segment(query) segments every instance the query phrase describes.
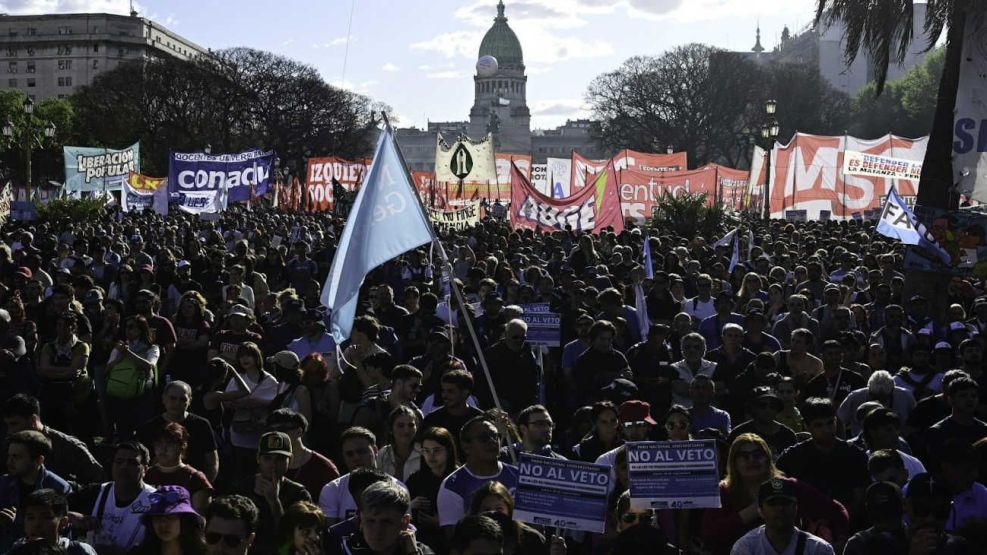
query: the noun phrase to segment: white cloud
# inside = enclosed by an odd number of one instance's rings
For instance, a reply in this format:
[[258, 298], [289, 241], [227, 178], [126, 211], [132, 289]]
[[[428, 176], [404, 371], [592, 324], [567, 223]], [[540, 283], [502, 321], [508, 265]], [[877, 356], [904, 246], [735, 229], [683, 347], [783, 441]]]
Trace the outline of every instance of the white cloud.
[[357, 37], [352, 37], [348, 39], [345, 37], [337, 37], [325, 42], [320, 43], [316, 42], [311, 43], [311, 48], [316, 49], [324, 48], [325, 49], [333, 48], [338, 46], [345, 45], [349, 42], [357, 42]]
[[431, 39], [410, 44], [410, 48], [414, 50], [437, 53], [447, 58], [462, 57], [471, 59], [476, 57], [481, 39], [485, 31], [457, 31], [439, 34]]
[[[0, 12], [12, 15], [23, 15], [57, 13], [96, 13], [101, 12], [125, 15], [130, 13], [130, 5], [129, 0], [9, 0], [0, 2]], [[138, 12], [143, 11], [140, 5], [134, 5]]]
[[588, 118], [590, 114], [590, 108], [583, 100], [575, 98], [558, 98], [560, 99], [529, 100], [529, 106], [531, 113], [531, 123], [533, 129], [551, 129], [564, 124], [566, 120], [573, 119]]
[[399, 67], [394, 64], [390, 62], [386, 62], [381, 68], [382, 71], [387, 72], [395, 72], [399, 71]]
[[348, 80], [341, 81], [337, 79], [331, 82], [333, 86], [354, 92], [360, 94], [368, 95], [373, 87], [380, 82], [376, 80], [368, 80], [359, 82], [355, 82]]
[[292, 39], [288, 39], [282, 42], [282, 46], [290, 46], [294, 44], [296, 42], [295, 39], [291, 38]]

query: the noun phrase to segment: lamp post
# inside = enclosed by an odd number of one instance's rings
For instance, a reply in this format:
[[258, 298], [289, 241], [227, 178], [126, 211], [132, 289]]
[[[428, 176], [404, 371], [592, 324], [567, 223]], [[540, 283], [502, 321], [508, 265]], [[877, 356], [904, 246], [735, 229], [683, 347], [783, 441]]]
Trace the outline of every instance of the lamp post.
[[770, 221], [771, 213], [770, 200], [771, 154], [780, 131], [780, 126], [776, 118], [777, 106], [777, 102], [773, 99], [767, 101], [765, 105], [765, 112], [768, 117], [768, 121], [761, 127], [761, 137], [766, 140], [767, 148], [765, 164], [766, 164], [766, 178], [763, 196], [763, 218]]
[[[25, 115], [25, 125], [19, 130], [14, 127], [13, 123], [9, 122], [2, 129], [3, 136], [9, 141], [21, 142], [25, 152], [26, 163], [25, 182], [25, 189], [26, 197], [30, 200], [33, 181], [33, 152], [35, 148], [43, 146], [46, 140], [54, 137], [56, 132], [56, 126], [51, 122], [36, 121], [34, 114], [34, 103], [30, 98], [26, 98], [23, 104], [23, 111]], [[37, 129], [46, 123], [42, 129]]]

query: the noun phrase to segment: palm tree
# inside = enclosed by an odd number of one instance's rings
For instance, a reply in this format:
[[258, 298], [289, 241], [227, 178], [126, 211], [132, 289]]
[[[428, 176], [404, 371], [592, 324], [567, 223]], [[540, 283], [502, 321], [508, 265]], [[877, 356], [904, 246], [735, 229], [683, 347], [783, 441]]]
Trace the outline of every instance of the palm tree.
[[[964, 28], [968, 17], [981, 17], [987, 14], [987, 4], [982, 0], [928, 0], [924, 29], [928, 39], [928, 48], [934, 46], [945, 29], [947, 33], [946, 60], [938, 94], [938, 100], [918, 193], [918, 203], [929, 207], [949, 209], [956, 208], [960, 196], [953, 190], [952, 151], [953, 121], [959, 78]], [[845, 25], [845, 58], [850, 64], [862, 49], [866, 50], [874, 64], [878, 96], [883, 90], [892, 56], [898, 64], [904, 59], [913, 40], [913, 0], [817, 0], [816, 23], [840, 21]]]

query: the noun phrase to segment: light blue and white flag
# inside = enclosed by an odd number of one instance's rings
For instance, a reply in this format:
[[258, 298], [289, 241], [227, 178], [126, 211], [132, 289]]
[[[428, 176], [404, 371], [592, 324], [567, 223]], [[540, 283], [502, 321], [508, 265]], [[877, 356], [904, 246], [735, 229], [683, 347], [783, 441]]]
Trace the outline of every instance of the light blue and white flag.
[[370, 171], [356, 197], [339, 242], [339, 246], [321, 295], [321, 303], [331, 309], [330, 332], [338, 344], [349, 338], [354, 320], [360, 288], [367, 273], [388, 260], [431, 241], [433, 237], [430, 223], [416, 196], [416, 191], [404, 166], [389, 126], [381, 132]]
[[876, 227], [876, 231], [884, 236], [897, 239], [905, 244], [918, 246], [936, 254], [944, 264], [950, 264], [951, 260], [950, 254], [940, 246], [934, 237], [930, 234], [925, 225], [920, 222], [897, 193], [895, 189], [891, 188], [881, 215]]
[[648, 279], [653, 279], [654, 275], [653, 262], [649, 234], [645, 231], [643, 246], [643, 253], [645, 276]]

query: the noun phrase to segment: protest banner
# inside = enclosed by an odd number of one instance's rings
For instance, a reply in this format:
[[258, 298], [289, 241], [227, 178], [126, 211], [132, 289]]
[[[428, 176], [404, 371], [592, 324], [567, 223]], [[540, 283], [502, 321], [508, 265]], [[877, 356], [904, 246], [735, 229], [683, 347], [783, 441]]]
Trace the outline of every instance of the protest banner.
[[628, 170], [648, 176], [657, 176], [669, 172], [681, 172], [687, 170], [687, 153], [683, 152], [667, 154], [647, 153], [624, 149], [610, 160], [589, 160], [573, 151], [571, 158], [571, 182], [570, 191], [577, 191], [593, 180], [612, 160], [617, 172]]
[[805, 223], [808, 219], [807, 210], [785, 210], [785, 219], [789, 221]]
[[834, 218], [849, 218], [853, 212], [880, 211], [883, 206], [879, 200], [893, 185], [902, 196], [917, 195], [918, 180], [847, 172], [845, 161], [848, 151], [871, 156], [922, 163], [929, 138], [909, 139], [890, 135], [874, 140], [865, 140], [847, 136], [819, 136], [797, 133], [787, 145], [778, 145], [771, 153], [772, 159], [769, 194], [770, 210], [773, 218], [782, 218], [788, 209], [806, 210], [809, 221], [818, 219], [819, 210], [830, 210]]
[[672, 171], [651, 175], [629, 170], [618, 171], [620, 199], [623, 217], [634, 219], [637, 223], [642, 223], [653, 216], [656, 207], [663, 196], [667, 194], [673, 197], [679, 197], [687, 193], [706, 193], [708, 205], [714, 204], [717, 171], [713, 166], [689, 171]]
[[955, 277], [983, 279], [987, 277], [987, 215], [983, 211], [966, 209], [949, 211], [920, 206], [914, 208], [915, 218], [926, 226], [928, 235], [950, 256], [950, 264], [943, 264], [942, 256], [934, 249], [919, 245], [906, 247], [904, 259], [904, 269], [930, 271]]
[[719, 471], [717, 461], [717, 448], [714, 440], [698, 440], [694, 441], [648, 442], [630, 442], [626, 444], [631, 507], [642, 509], [678, 509], [719, 508], [721, 504], [719, 488]]
[[514, 519], [537, 525], [596, 533], [603, 533], [605, 526], [610, 479], [610, 466], [540, 456], [522, 453], [519, 458], [517, 487], [515, 497]]
[[497, 182], [503, 184], [510, 184], [510, 170], [512, 162], [517, 165], [523, 174], [530, 180], [532, 167], [532, 157], [528, 155], [512, 153], [502, 153], [498, 152], [495, 155]]
[[167, 215], [168, 195], [167, 178], [155, 178], [132, 172], [124, 183], [121, 192], [121, 211], [126, 212], [134, 211], [139, 212], [153, 208], [158, 214]]
[[571, 171], [570, 194], [580, 191], [595, 176], [601, 172], [607, 167], [609, 160], [592, 160], [585, 157], [573, 150], [571, 154]]
[[205, 191], [181, 191], [169, 193], [169, 202], [181, 210], [188, 213], [201, 215], [204, 214], [217, 214], [223, 211], [227, 208], [228, 202], [227, 196], [223, 190]]
[[533, 164], [531, 173], [530, 182], [535, 189], [546, 196], [553, 196], [549, 187], [549, 182], [546, 164]]
[[564, 199], [552, 199], [543, 195], [534, 189], [516, 167], [512, 171], [512, 198], [510, 210], [511, 227], [524, 229], [547, 230], [564, 229], [569, 225], [575, 232], [586, 231], [599, 233], [607, 227], [612, 227], [616, 233], [623, 232], [624, 226], [619, 197], [617, 176], [611, 163], [605, 171], [600, 173], [589, 186]]
[[572, 170], [572, 160], [564, 158], [547, 158], [546, 163], [546, 181], [549, 193], [545, 195], [554, 198], [564, 198], [570, 195], [571, 178]]
[[439, 231], [444, 233], [448, 232], [461, 231], [475, 227], [479, 222], [479, 203], [474, 202], [470, 202], [463, 208], [455, 210], [438, 210], [430, 208], [426, 208], [430, 221]]
[[533, 346], [557, 347], [561, 346], [561, 314], [551, 311], [548, 303], [534, 303], [521, 305], [523, 312], [520, 318], [528, 325], [526, 341]]
[[853, 151], [845, 151], [844, 156], [844, 163], [843, 170], [845, 174], [884, 177], [916, 181], [920, 179], [923, 161], [907, 160], [869, 154]]
[[114, 191], [120, 190], [130, 172], [140, 172], [140, 161], [139, 142], [120, 150], [104, 148], [64, 146], [63, 150], [64, 166], [66, 179], [64, 185], [66, 192], [87, 192], [107, 190]]
[[334, 192], [333, 185], [334, 180], [348, 192], [352, 192], [357, 189], [368, 172], [371, 161], [367, 160], [351, 161], [334, 157], [312, 158], [308, 160], [305, 185], [305, 196], [308, 205], [305, 209], [315, 212], [327, 211], [333, 209]]
[[188, 198], [206, 198], [199, 193], [224, 191], [225, 202], [237, 202], [250, 200], [253, 192], [258, 197], [267, 194], [273, 173], [274, 151], [253, 150], [235, 154], [182, 153], [172, 152], [169, 161], [168, 187], [171, 193], [197, 193]]
[[436, 179], [440, 182], [456, 183], [460, 182], [485, 183], [497, 183], [497, 173], [492, 136], [488, 133], [486, 137], [478, 141], [463, 137], [458, 140], [451, 145], [446, 144], [440, 132], [437, 136], [435, 166]]
[[[956, 94], [953, 141], [953, 175], [957, 190], [982, 203], [987, 202], [987, 99], [987, 24], [987, 18], [968, 16], [963, 34], [963, 48], [960, 56], [959, 81]], [[899, 193], [905, 192], [899, 188]]]

